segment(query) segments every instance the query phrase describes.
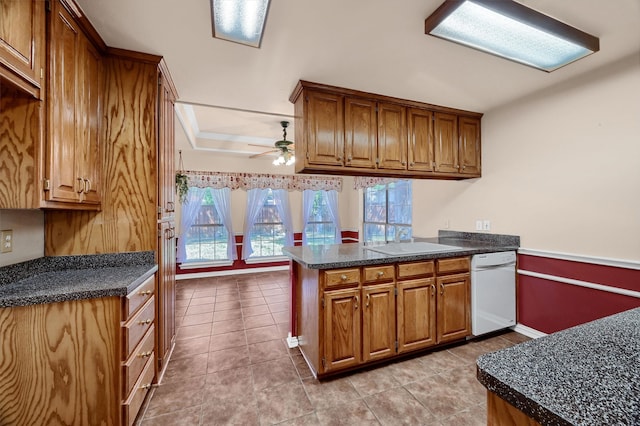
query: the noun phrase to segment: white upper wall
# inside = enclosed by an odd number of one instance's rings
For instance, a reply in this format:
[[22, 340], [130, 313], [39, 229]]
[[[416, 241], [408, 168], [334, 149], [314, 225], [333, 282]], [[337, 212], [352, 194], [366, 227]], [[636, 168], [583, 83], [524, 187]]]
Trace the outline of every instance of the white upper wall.
[[474, 231], [476, 219], [490, 219], [492, 232], [521, 235], [521, 247], [611, 258], [639, 260], [640, 254], [640, 54], [623, 60], [485, 114], [482, 124], [482, 178], [464, 181], [414, 181], [414, 235], [433, 235], [449, 221], [451, 229]]

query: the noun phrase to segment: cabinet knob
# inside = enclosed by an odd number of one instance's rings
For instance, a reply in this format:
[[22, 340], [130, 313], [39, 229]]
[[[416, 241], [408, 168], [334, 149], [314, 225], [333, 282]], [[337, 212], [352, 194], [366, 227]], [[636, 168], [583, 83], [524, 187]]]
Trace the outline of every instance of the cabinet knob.
[[146, 325], [151, 323], [152, 321], [152, 319], [148, 319], [140, 321], [137, 323], [140, 325]]
[[342, 157], [338, 156], [337, 158], [336, 156], [336, 160], [340, 162], [341, 160], [342, 162]]
[[465, 170], [466, 168], [466, 167], [464, 164], [462, 167], [462, 170]]
[[340, 277], [340, 278], [342, 281], [346, 281], [348, 277], [346, 276], [348, 275], [342, 274]]
[[143, 358], [147, 358], [151, 356], [152, 352], [153, 351], [146, 351], [148, 352], [143, 352], [139, 354], [138, 353], [138, 357]]
[[352, 161], [352, 156], [351, 155], [347, 157], [347, 161], [350, 162]]
[[149, 384], [145, 384], [140, 386], [140, 389], [143, 390], [149, 389], [151, 386], [150, 382]]
[[384, 276], [384, 271], [378, 271], [377, 274], [378, 278], [380, 278]]
[[410, 162], [409, 164], [411, 167], [415, 166], [415, 163], [414, 162]]
[[147, 290], [145, 291], [141, 291], [140, 290], [139, 295], [143, 296], [147, 296], [153, 293], [152, 292], [151, 290]]
[[402, 161], [401, 164], [401, 165], [405, 166], [406, 165], [406, 161]]

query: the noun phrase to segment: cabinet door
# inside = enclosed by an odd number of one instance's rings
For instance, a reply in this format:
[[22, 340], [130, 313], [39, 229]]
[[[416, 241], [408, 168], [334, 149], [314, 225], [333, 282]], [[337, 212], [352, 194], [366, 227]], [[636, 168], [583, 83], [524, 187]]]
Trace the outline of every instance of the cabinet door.
[[307, 164], [326, 165], [343, 165], [344, 155], [344, 133], [343, 96], [320, 92], [308, 91], [305, 100], [307, 104], [308, 124], [306, 131], [306, 160]]
[[378, 168], [382, 169], [405, 170], [407, 163], [407, 154], [406, 109], [405, 107], [393, 104], [378, 103], [377, 123], [378, 127], [377, 148], [377, 154], [379, 159]]
[[78, 177], [83, 181], [83, 189], [80, 197], [83, 202], [88, 203], [99, 204], [101, 200], [102, 176], [102, 157], [100, 137], [100, 124], [102, 112], [101, 105], [101, 98], [103, 89], [102, 56], [86, 37], [81, 36], [79, 53], [80, 57], [78, 81], [81, 89], [79, 105], [81, 110], [77, 113], [78, 125], [78, 138], [76, 146], [78, 153]]
[[44, 34], [45, 22], [44, 0], [0, 0], [0, 77], [5, 78], [40, 99], [41, 75], [43, 68], [43, 60], [45, 53], [45, 39]]
[[77, 103], [80, 99], [77, 86], [78, 68], [77, 70], [80, 32], [71, 15], [58, 1], [54, 1], [50, 28], [49, 65], [48, 74], [49, 78], [48, 115], [49, 120], [48, 127], [49, 140], [47, 152], [47, 176], [50, 181], [50, 190], [46, 193], [47, 200], [73, 202], [77, 202], [80, 194], [84, 188], [84, 181], [75, 179], [78, 175], [77, 166], [79, 162], [76, 140], [77, 125], [76, 108]]
[[433, 129], [433, 112], [426, 110], [413, 108], [409, 108], [407, 113], [408, 117], [408, 170], [421, 171], [434, 171], [435, 166], [434, 157]]
[[480, 119], [468, 117], [459, 117], [459, 142], [460, 150], [459, 154], [461, 167], [459, 173], [480, 176], [481, 172], [480, 143]]
[[440, 113], [436, 112], [434, 115], [434, 155], [436, 166], [436, 171], [439, 172], [457, 173], [459, 169], [459, 161], [458, 156], [459, 152], [458, 141], [458, 131], [457, 116], [452, 114]]
[[362, 336], [363, 350], [363, 362], [384, 358], [395, 354], [395, 327], [396, 323], [395, 300], [395, 287], [394, 283], [385, 284], [368, 286], [363, 287], [362, 291], [363, 301], [362, 299], [363, 307], [362, 315], [363, 321], [363, 332]]
[[159, 174], [158, 191], [159, 219], [174, 217], [175, 211], [175, 154], [174, 131], [174, 98], [171, 90], [161, 73], [159, 86], [158, 115], [158, 170]]
[[398, 341], [398, 352], [401, 353], [431, 346], [436, 343], [436, 291], [434, 278], [402, 281], [397, 283], [398, 292], [397, 301], [397, 313], [398, 323], [397, 327]]
[[360, 289], [355, 289], [333, 291], [324, 293], [324, 341], [323, 372], [327, 372], [350, 367], [360, 364], [361, 356]]
[[461, 339], [471, 334], [470, 319], [470, 275], [467, 273], [441, 277], [437, 277], [437, 342], [439, 343]]
[[357, 98], [345, 98], [345, 151], [346, 157], [345, 166], [365, 168], [374, 168], [375, 164], [377, 128], [376, 123], [376, 102]]
[[[158, 259], [158, 267], [156, 299], [157, 307], [156, 311], [157, 313], [157, 364], [159, 373], [165, 368], [168, 361], [168, 357], [175, 341], [175, 295], [176, 291], [175, 284], [175, 253], [176, 249], [175, 226], [174, 222], [163, 222], [159, 224]], [[158, 373], [158, 380], [162, 377]]]

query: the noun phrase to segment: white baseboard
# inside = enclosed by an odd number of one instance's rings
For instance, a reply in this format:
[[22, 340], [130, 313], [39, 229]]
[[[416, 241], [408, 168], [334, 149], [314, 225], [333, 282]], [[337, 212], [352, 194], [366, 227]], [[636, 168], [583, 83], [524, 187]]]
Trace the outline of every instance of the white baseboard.
[[269, 272], [289, 270], [289, 265], [284, 265], [280, 266], [276, 266], [257, 268], [236, 269], [232, 270], [216, 271], [195, 273], [183, 274], [176, 274], [176, 280], [184, 280], [198, 278], [204, 278], [220, 276], [224, 276], [246, 274], [264, 272]]
[[517, 325], [513, 327], [513, 330], [528, 337], [535, 339], [546, 336], [548, 334], [526, 326], [525, 326], [521, 324], [517, 324]]

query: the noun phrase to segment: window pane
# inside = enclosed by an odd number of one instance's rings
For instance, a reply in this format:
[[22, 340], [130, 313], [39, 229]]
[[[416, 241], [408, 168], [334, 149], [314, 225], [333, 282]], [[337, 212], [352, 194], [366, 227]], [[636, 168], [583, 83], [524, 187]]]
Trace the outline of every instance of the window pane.
[[401, 180], [389, 184], [388, 196], [389, 198], [389, 207], [388, 212], [389, 218], [388, 223], [407, 224], [411, 224], [412, 208], [412, 199], [411, 182], [406, 180]]
[[211, 190], [207, 189], [202, 205], [197, 214], [196, 220], [189, 230], [184, 236], [185, 240], [186, 261], [200, 261], [227, 260], [228, 233], [223, 224], [214, 206]]
[[364, 223], [364, 232], [365, 236], [364, 240], [368, 242], [385, 242], [385, 230], [386, 226], [378, 224], [370, 224]]
[[315, 245], [332, 244], [336, 243], [335, 238], [335, 227], [326, 202], [326, 198], [323, 196], [322, 191], [316, 191], [314, 194], [313, 203], [309, 217], [307, 226], [304, 229], [307, 245]]
[[273, 193], [270, 189], [263, 206], [259, 213], [255, 224], [250, 236], [253, 252], [250, 257], [260, 257], [283, 256], [282, 248], [285, 246], [285, 229], [277, 209], [273, 195]]
[[386, 223], [386, 214], [387, 194], [385, 185], [377, 185], [370, 188], [366, 188], [364, 192], [364, 222], [379, 222]]
[[412, 237], [411, 223], [412, 219], [412, 191], [411, 180], [400, 180], [386, 185], [378, 185], [364, 190], [364, 212], [363, 229], [365, 242], [377, 242], [394, 241], [397, 235], [400, 240], [406, 240]]

